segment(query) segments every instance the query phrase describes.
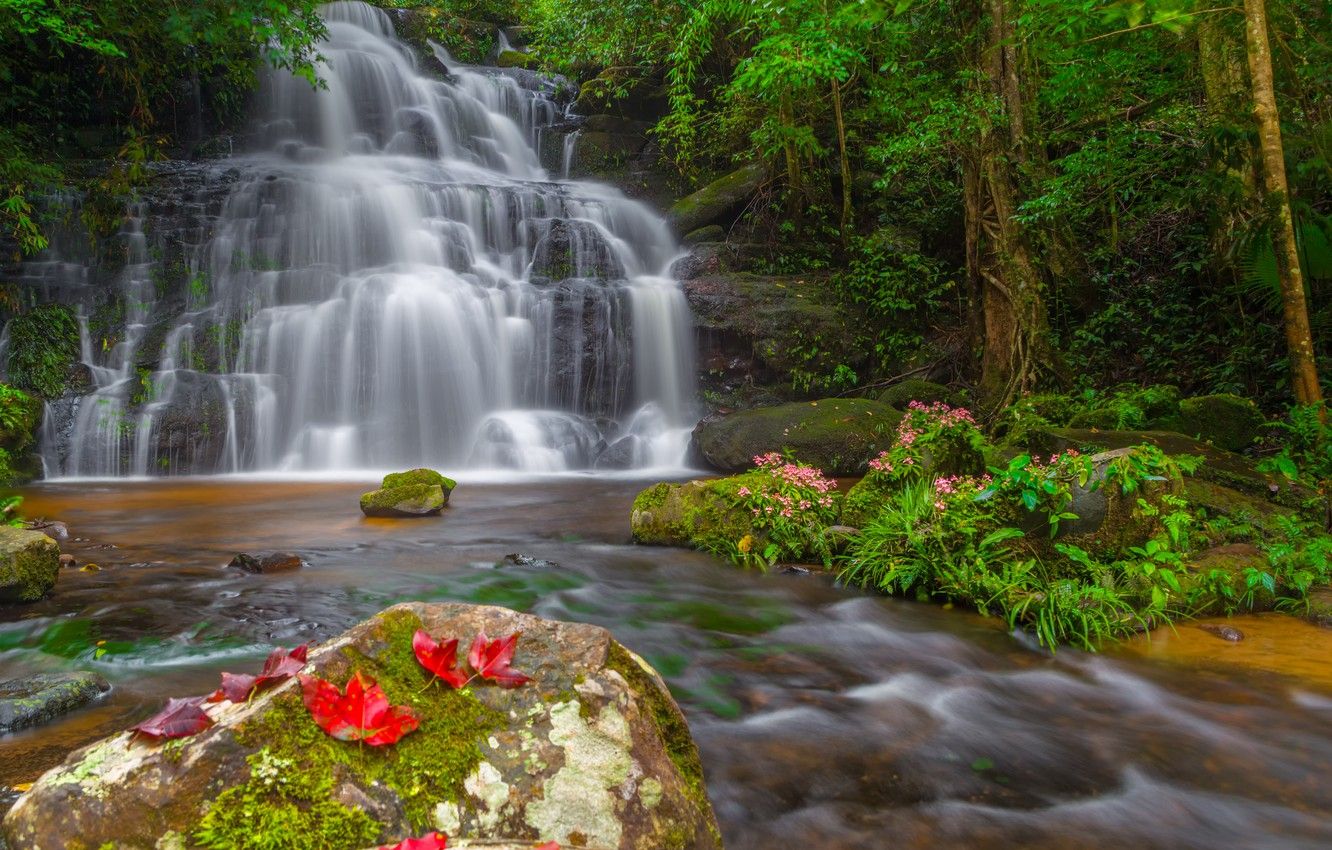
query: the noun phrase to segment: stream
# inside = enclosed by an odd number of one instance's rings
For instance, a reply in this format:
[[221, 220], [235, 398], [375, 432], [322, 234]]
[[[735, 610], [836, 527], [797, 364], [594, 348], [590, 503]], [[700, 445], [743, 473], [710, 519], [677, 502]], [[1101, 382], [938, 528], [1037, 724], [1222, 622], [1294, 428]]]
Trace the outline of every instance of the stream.
[[[1246, 642], [1230, 645], [1190, 625], [1096, 656], [1064, 649], [1053, 657], [978, 615], [839, 589], [824, 575], [739, 572], [702, 553], [631, 545], [628, 530], [630, 503], [644, 483], [627, 477], [581, 475], [491, 482], [464, 478], [442, 520], [367, 520], [358, 513], [355, 500], [371, 481], [289, 481], [237, 478], [49, 483], [26, 489], [25, 512], [67, 521], [73, 538], [62, 547], [100, 572], [63, 571], [53, 596], [35, 605], [0, 609], [0, 667], [9, 675], [64, 669], [96, 669], [114, 684], [105, 700], [47, 726], [0, 738], [0, 786], [30, 781], [73, 749], [143, 719], [169, 696], [208, 692], [221, 670], [254, 668], [273, 646], [328, 639], [391, 604], [410, 599], [499, 604], [553, 618], [601, 624], [660, 669], [686, 712], [703, 758], [710, 794], [730, 850], [806, 846], [824, 848], [1310, 848], [1332, 846], [1332, 677], [1308, 659], [1332, 658], [1332, 633], [1286, 617], [1245, 617]], [[280, 551], [301, 553], [309, 565], [295, 574], [251, 575], [223, 567], [234, 553]], [[537, 564], [502, 563], [509, 553], [531, 555]]]

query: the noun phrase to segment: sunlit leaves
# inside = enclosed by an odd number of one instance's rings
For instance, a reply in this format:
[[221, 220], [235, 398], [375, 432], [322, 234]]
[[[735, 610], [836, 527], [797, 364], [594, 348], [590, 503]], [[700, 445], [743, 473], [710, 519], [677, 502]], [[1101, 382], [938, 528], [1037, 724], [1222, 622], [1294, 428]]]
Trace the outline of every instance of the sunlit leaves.
[[212, 720], [201, 707], [203, 697], [171, 698], [163, 710], [132, 728], [133, 732], [142, 736], [159, 740], [187, 737], [202, 731], [213, 724]]
[[333, 738], [344, 741], [359, 741], [371, 746], [381, 746], [393, 744], [409, 733], [419, 728], [419, 720], [409, 706], [392, 706], [381, 687], [357, 670], [348, 682], [344, 692], [328, 681], [312, 676], [300, 675], [303, 700], [315, 723]]

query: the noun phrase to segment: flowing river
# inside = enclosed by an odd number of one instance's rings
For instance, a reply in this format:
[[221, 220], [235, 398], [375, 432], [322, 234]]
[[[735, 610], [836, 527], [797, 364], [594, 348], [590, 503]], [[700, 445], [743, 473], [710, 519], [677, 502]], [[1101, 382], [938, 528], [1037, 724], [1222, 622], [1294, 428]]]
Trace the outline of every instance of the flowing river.
[[[641, 480], [583, 476], [506, 483], [462, 482], [442, 520], [366, 520], [355, 499], [371, 482], [278, 482], [226, 479], [40, 485], [26, 491], [28, 511], [66, 520], [74, 538], [64, 548], [102, 571], [63, 571], [56, 594], [37, 605], [0, 609], [0, 667], [15, 674], [75, 667], [99, 670], [115, 685], [105, 701], [42, 728], [0, 738], [0, 786], [31, 780], [75, 747], [123, 728], [155, 710], [167, 696], [208, 692], [222, 669], [251, 669], [274, 646], [328, 638], [398, 600], [421, 599], [501, 604], [548, 617], [601, 624], [661, 669], [684, 708], [702, 752], [710, 793], [731, 850], [807, 846], [825, 848], [1311, 848], [1332, 846], [1332, 673], [1309, 661], [1332, 658], [1332, 633], [1280, 616], [1241, 622], [1249, 639], [1233, 646], [1186, 624], [1178, 632], [1097, 656], [1066, 650], [1053, 658], [976, 615], [838, 589], [825, 576], [739, 572], [701, 553], [629, 545], [627, 516]], [[310, 564], [297, 573], [252, 576], [223, 567], [234, 552], [299, 552]], [[534, 564], [503, 564], [511, 552], [542, 559]]]

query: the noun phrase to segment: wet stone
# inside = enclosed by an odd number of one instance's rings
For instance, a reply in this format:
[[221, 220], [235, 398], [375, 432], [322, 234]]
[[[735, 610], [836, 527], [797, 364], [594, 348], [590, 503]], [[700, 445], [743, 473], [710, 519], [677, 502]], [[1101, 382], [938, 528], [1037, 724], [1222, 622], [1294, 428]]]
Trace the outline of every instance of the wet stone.
[[259, 556], [243, 553], [237, 554], [228, 564], [228, 568], [237, 568], [251, 574], [266, 574], [296, 571], [307, 565], [304, 560], [299, 554], [279, 552]]
[[108, 690], [111, 686], [100, 675], [89, 672], [63, 674], [39, 674], [23, 678], [0, 681], [0, 734], [42, 724], [89, 703]]
[[1230, 642], [1239, 642], [1245, 639], [1244, 633], [1239, 629], [1232, 626], [1221, 624], [1209, 624], [1200, 624], [1198, 628], [1223, 640]]

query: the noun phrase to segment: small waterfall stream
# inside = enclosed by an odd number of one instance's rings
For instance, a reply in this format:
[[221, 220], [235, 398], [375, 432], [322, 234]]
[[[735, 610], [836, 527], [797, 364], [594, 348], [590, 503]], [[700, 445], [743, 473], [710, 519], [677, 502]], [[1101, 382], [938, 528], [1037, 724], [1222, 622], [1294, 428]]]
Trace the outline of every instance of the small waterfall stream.
[[109, 476], [257, 471], [313, 472], [426, 465], [530, 471], [682, 465], [695, 402], [690, 318], [680, 287], [666, 273], [679, 248], [662, 218], [608, 186], [552, 178], [536, 155], [542, 131], [564, 118], [547, 83], [532, 75], [459, 65], [440, 47], [427, 75], [384, 11], [359, 2], [337, 2], [324, 7], [329, 32], [322, 90], [286, 73], [271, 73], [262, 85], [257, 112], [257, 150], [218, 161], [210, 172], [232, 182], [214, 233], [191, 252], [186, 308], [165, 335], [156, 369], [143, 368], [145, 332], [157, 307], [154, 264], [139, 228], [143, 212], [132, 208], [124, 233], [128, 256], [122, 278], [125, 331], [109, 350], [98, 350], [84, 320], [84, 354], [96, 389], [48, 420], [42, 450], [51, 476]]

